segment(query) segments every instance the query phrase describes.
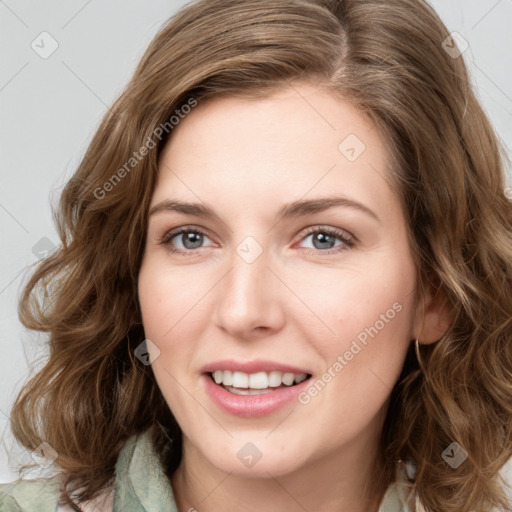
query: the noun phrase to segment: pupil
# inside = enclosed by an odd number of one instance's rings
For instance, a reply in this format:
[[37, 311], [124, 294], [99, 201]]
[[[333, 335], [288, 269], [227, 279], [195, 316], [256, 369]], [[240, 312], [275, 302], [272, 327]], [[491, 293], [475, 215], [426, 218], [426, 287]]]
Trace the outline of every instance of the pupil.
[[335, 242], [334, 238], [330, 235], [325, 233], [319, 232], [314, 236], [313, 241], [315, 248], [320, 249], [328, 249], [333, 247]]
[[189, 232], [185, 234], [183, 234], [184, 239], [183, 237], [184, 247], [185, 247], [189, 249], [193, 249], [201, 246], [203, 239], [203, 235], [199, 233]]

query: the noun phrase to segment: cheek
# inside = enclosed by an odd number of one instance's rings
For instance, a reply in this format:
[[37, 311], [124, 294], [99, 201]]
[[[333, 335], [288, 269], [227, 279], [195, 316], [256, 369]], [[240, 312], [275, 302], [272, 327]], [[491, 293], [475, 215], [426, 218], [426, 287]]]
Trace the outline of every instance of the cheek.
[[200, 301], [211, 285], [206, 281], [188, 270], [166, 268], [165, 263], [155, 258], [144, 261], [139, 274], [138, 287], [138, 293], [145, 333], [148, 338], [153, 338], [157, 344], [161, 344], [163, 349], [175, 340], [184, 339], [190, 339], [202, 325], [202, 318], [207, 316], [204, 312], [204, 304]]
[[[409, 331], [413, 308], [415, 284], [415, 270], [412, 260], [382, 257], [361, 264], [347, 265], [339, 269], [326, 268], [313, 272], [299, 272], [289, 275], [287, 281], [308, 308], [315, 315], [296, 315], [297, 318], [303, 317], [302, 328], [307, 331], [316, 333], [316, 339], [321, 339], [322, 343], [327, 349], [342, 348], [347, 342], [358, 337], [363, 341], [368, 335], [368, 329], [374, 332], [373, 326], [380, 331], [395, 335], [401, 333], [402, 337]], [[304, 304], [297, 303], [297, 308], [303, 312]]]
[[381, 340], [390, 337], [395, 340], [398, 334], [404, 335], [409, 329], [412, 315], [414, 294], [412, 292], [414, 288], [413, 275], [407, 272], [403, 274], [388, 266], [385, 275], [375, 276], [370, 272], [362, 279], [346, 282], [346, 292], [340, 300], [344, 307], [339, 312], [337, 316], [339, 331], [348, 334], [350, 338], [356, 338], [364, 342], [369, 337], [380, 335]]
[[411, 261], [396, 261], [392, 263], [388, 259], [388, 264], [374, 267], [373, 271], [369, 270], [364, 280], [365, 285], [361, 287], [361, 281], [350, 283], [344, 299], [347, 308], [338, 315], [338, 325], [341, 340], [336, 355], [342, 354], [346, 365], [344, 371], [351, 381], [371, 394], [372, 385], [379, 387], [384, 394], [391, 390], [400, 373], [405, 355], [410, 342], [410, 335], [414, 311], [415, 269]]
[[[409, 343], [414, 311], [415, 267], [412, 259], [405, 251], [401, 257], [391, 251], [382, 252], [378, 257], [369, 258], [364, 265], [346, 266], [334, 280], [333, 273], [315, 276], [315, 287], [311, 288], [308, 298], [311, 310], [317, 312], [322, 321], [303, 321], [302, 328], [308, 339], [315, 340], [315, 350], [322, 358], [324, 365], [318, 379], [328, 383], [324, 393], [324, 384], [320, 383], [315, 387], [320, 391], [312, 390], [311, 397], [305, 395], [304, 400], [317, 400], [318, 409], [326, 425], [335, 422], [356, 422], [361, 428], [383, 405], [400, 374]], [[326, 329], [324, 325], [328, 326], [334, 333]], [[306, 287], [301, 291], [306, 294]], [[357, 421], [354, 414], [357, 410]]]
[[[191, 406], [187, 402], [187, 395], [180, 392], [181, 386], [190, 361], [197, 350], [197, 340], [201, 339], [199, 333], [205, 329], [203, 320], [209, 318], [200, 299], [206, 293], [196, 286], [201, 280], [193, 280], [194, 286], [191, 286], [190, 270], [187, 276], [166, 267], [165, 262], [155, 257], [144, 260], [139, 273], [138, 286], [138, 293], [145, 336], [157, 346], [159, 351], [158, 356], [153, 360], [152, 367], [156, 380], [170, 409], [180, 411], [187, 411]], [[177, 419], [182, 421], [182, 416], [178, 415]]]
[[329, 295], [325, 302], [329, 309], [325, 308], [323, 320], [335, 331], [337, 335], [317, 337], [316, 351], [321, 354], [325, 366], [311, 388], [301, 403], [314, 402], [321, 423], [332, 430], [334, 436], [349, 432], [356, 433], [365, 427], [382, 408], [400, 374], [409, 342], [409, 336], [414, 308], [412, 289], [414, 285], [414, 269], [403, 267], [401, 273], [398, 266], [388, 265], [386, 275], [377, 276], [376, 272], [359, 273], [345, 279], [343, 288]]

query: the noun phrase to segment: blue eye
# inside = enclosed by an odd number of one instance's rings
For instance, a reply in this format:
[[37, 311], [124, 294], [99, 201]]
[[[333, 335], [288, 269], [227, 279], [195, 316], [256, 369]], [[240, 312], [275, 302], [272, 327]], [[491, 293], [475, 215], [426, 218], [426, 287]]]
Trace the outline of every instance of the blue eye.
[[[162, 244], [166, 246], [169, 251], [179, 253], [189, 252], [197, 248], [201, 248], [205, 239], [212, 241], [203, 232], [195, 228], [194, 229], [183, 227], [166, 235], [162, 241]], [[181, 241], [181, 248], [178, 243], [178, 248], [173, 248], [177, 245], [173, 240]]]
[[[301, 237], [301, 243], [310, 237], [312, 246], [304, 248], [313, 250], [316, 254], [326, 255], [337, 253], [352, 247], [356, 244], [355, 239], [344, 231], [329, 227], [316, 226], [311, 228]], [[184, 226], [168, 233], [164, 236], [161, 242], [169, 252], [184, 256], [193, 255], [196, 249], [204, 248], [204, 241], [212, 241], [201, 229]]]
[[[306, 236], [301, 239], [304, 241], [311, 237], [312, 249], [315, 251], [324, 254], [330, 254], [339, 252], [342, 250], [353, 247], [355, 243], [354, 239], [345, 232], [337, 229], [325, 227], [315, 227], [310, 229], [310, 230]], [[332, 251], [331, 249], [335, 249], [336, 247], [338, 249]]]

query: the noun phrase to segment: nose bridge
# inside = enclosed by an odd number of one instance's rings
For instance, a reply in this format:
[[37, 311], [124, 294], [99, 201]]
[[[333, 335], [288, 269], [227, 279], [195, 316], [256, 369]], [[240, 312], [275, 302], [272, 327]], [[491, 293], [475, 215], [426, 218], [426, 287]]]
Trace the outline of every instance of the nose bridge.
[[233, 251], [230, 261], [230, 270], [223, 280], [216, 306], [216, 323], [223, 328], [239, 336], [248, 333], [257, 327], [277, 328], [282, 319], [282, 314], [274, 276], [267, 267], [270, 263], [269, 255], [262, 247], [255, 244], [254, 240], [246, 239], [239, 244]]

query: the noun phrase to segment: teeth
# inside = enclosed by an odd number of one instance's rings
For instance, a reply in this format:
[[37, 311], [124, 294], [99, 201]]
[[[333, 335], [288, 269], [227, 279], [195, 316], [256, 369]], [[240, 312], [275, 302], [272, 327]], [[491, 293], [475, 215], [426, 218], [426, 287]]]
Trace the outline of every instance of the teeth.
[[271, 393], [273, 392], [269, 389], [271, 388], [261, 389], [257, 389], [245, 388], [245, 389], [228, 386], [225, 389], [232, 393], [240, 395], [251, 395], [249, 396]]
[[213, 372], [213, 377], [215, 381], [217, 384], [221, 384], [223, 380], [223, 372], [219, 370], [217, 370]]
[[222, 377], [221, 381], [224, 385], [228, 386], [232, 386], [233, 384], [233, 379], [232, 372], [225, 372], [225, 373], [221, 371]]
[[302, 374], [295, 377], [295, 383], [297, 384], [301, 382], [302, 382], [307, 379], [307, 374]]
[[273, 371], [268, 374], [268, 386], [271, 387], [279, 387], [282, 383], [282, 373], [278, 371]]
[[245, 373], [235, 371], [232, 375], [232, 385], [233, 387], [242, 388], [248, 388], [249, 386], [249, 375]]
[[[266, 372], [259, 372], [254, 374], [250, 374], [248, 377], [248, 386], [238, 386], [233, 383], [233, 387], [246, 387], [254, 389], [264, 389], [268, 387], [268, 377]], [[240, 372], [235, 372], [238, 373]]]
[[294, 380], [295, 377], [293, 373], [284, 373], [282, 377], [282, 381], [285, 385], [290, 386], [293, 384]]
[[289, 386], [303, 382], [309, 375], [305, 373], [300, 374], [284, 373], [278, 371], [264, 372], [265, 371], [249, 374], [238, 371], [233, 372], [228, 370], [217, 370], [213, 372], [213, 377], [216, 383], [220, 385], [236, 388], [260, 390], [269, 388], [276, 388], [282, 385]]

